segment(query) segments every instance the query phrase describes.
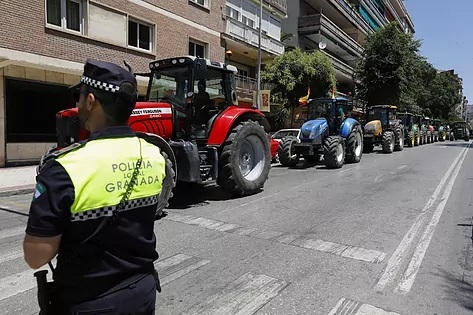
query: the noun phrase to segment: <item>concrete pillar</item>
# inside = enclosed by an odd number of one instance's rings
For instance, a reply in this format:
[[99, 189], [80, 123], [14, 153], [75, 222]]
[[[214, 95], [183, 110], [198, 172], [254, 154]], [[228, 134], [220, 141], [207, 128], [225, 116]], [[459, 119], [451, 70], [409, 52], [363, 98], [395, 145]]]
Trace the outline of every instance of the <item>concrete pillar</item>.
[[4, 69], [0, 67], [0, 167], [4, 167], [5, 166], [6, 158], [6, 141], [5, 126], [6, 128], [5, 121], [5, 97], [4, 88], [5, 84], [4, 79], [3, 73], [4, 75]]

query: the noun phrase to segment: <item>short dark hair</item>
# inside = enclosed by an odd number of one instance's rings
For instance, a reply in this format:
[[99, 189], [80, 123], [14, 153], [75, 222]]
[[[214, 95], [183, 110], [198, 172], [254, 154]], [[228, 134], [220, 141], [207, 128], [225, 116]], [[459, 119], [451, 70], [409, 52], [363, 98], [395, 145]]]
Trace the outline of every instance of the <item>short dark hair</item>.
[[100, 103], [106, 116], [110, 124], [119, 124], [121, 125], [126, 124], [136, 104], [137, 98], [136, 88], [132, 83], [125, 82], [120, 85], [120, 89], [117, 93], [112, 93], [91, 87], [87, 85], [84, 85], [85, 89], [85, 93], [92, 93]]

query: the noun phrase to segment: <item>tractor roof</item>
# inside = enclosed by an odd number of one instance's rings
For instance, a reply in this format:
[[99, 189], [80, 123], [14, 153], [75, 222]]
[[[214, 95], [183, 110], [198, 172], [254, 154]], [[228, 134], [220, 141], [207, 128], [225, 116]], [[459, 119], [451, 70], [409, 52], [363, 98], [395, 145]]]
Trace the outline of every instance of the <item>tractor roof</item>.
[[319, 98], [309, 99], [308, 102], [323, 101], [343, 101], [347, 102], [350, 100], [348, 99], [343, 97], [339, 97], [333, 98], [326, 97], [324, 98], [323, 97]]
[[382, 108], [385, 109], [397, 109], [397, 106], [391, 105], [373, 105], [375, 106], [371, 106], [370, 109]]
[[[187, 65], [193, 64], [198, 57], [188, 55], [190, 56], [184, 56], [162, 59], [150, 62], [149, 66], [150, 70], [155, 70], [159, 67], [170, 67], [178, 65], [178, 64]], [[207, 59], [203, 59], [206, 60], [207, 67], [235, 73], [238, 73], [238, 69], [234, 66], [225, 64], [221, 62], [213, 61]]]
[[396, 113], [400, 116], [404, 116], [402, 115], [409, 116], [415, 116], [415, 114], [409, 112], [405, 112], [399, 113], [400, 112]]

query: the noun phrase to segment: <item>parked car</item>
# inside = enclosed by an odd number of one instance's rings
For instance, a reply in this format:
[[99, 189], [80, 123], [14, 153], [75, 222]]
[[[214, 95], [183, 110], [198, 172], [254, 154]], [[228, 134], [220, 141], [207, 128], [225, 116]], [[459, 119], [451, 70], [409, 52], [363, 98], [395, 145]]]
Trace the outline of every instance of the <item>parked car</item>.
[[269, 135], [270, 139], [270, 147], [271, 153], [272, 163], [279, 163], [279, 160], [277, 152], [278, 152], [279, 145], [279, 141], [278, 141], [270, 136]]

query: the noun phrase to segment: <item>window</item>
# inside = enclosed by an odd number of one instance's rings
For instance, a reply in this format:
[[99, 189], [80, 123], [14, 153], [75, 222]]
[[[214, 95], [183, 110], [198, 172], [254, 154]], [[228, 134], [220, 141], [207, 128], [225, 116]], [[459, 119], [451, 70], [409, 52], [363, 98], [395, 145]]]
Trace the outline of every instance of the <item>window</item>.
[[226, 14], [227, 16], [232, 18], [239, 21], [240, 13], [239, 11], [235, 9], [230, 7], [227, 4], [226, 9]]
[[208, 5], [208, 0], [188, 0], [190, 1], [205, 7], [209, 6]]
[[254, 28], [255, 26], [255, 22], [251, 19], [245, 16], [242, 16], [242, 20], [243, 24], [244, 24], [250, 27], [250, 28]]
[[84, 33], [84, 13], [86, 5], [86, 0], [46, 0], [46, 18], [47, 24], [54, 25], [65, 29], [74, 31]]
[[189, 41], [189, 55], [203, 58], [207, 58], [207, 45], [202, 43], [192, 42], [194, 41]]
[[149, 51], [153, 50], [152, 49], [153, 28], [152, 27], [133, 20], [128, 20], [128, 46], [131, 46]]

